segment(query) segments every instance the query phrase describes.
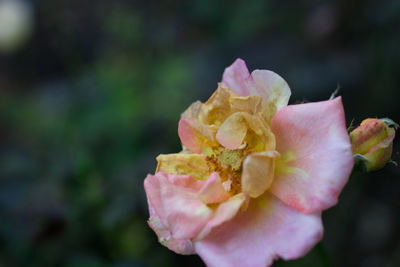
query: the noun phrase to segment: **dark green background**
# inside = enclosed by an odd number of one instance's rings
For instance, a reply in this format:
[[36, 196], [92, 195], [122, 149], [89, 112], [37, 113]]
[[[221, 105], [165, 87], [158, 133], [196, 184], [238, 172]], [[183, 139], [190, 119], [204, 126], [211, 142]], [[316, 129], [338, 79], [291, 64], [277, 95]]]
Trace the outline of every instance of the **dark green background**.
[[[0, 55], [0, 266], [204, 266], [199, 257], [176, 255], [157, 243], [156, 236], [146, 225], [148, 215], [142, 180], [156, 168], [155, 157], [161, 153], [171, 153], [181, 150], [176, 128], [180, 113], [193, 101], [207, 99], [216, 88], [224, 69], [240, 56], [247, 62], [250, 70], [257, 68], [273, 70], [285, 78], [292, 90], [291, 102], [325, 100], [340, 85], [348, 121], [355, 119], [356, 124], [366, 117], [388, 117], [400, 122], [399, 106], [400, 94], [400, 0], [312, 1], [217, 1], [207, 0], [185, 1], [125, 1], [31, 0], [34, 11], [34, 29], [31, 37], [19, 51]], [[338, 205], [324, 213], [325, 236], [321, 245], [302, 259], [290, 262], [279, 261], [275, 266], [400, 266], [400, 168], [388, 165], [384, 170], [375, 173], [354, 175], [342, 194]], [[395, 142], [393, 159], [400, 161], [398, 137]]]

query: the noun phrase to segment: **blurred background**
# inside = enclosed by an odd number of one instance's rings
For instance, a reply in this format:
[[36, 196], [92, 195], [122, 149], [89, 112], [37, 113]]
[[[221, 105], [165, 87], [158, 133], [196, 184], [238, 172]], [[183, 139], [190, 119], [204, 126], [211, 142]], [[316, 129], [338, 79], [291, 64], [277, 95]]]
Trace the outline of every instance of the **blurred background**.
[[[284, 77], [292, 90], [291, 102], [326, 100], [339, 84], [344, 101], [348, 124], [353, 118], [356, 124], [367, 117], [389, 117], [399, 123], [400, 77], [400, 0], [311, 1], [263, 0], [250, 1], [238, 0], [226, 2], [209, 0], [180, 1], [76, 0], [0, 0], [0, 266], [204, 266], [198, 256], [178, 256], [157, 243], [156, 235], [145, 224], [149, 214], [142, 184], [146, 174], [154, 172], [156, 165], [155, 157], [161, 153], [172, 153], [181, 150], [176, 128], [180, 114], [190, 104], [198, 99], [205, 101], [216, 88], [225, 68], [239, 57], [247, 62], [249, 69], [270, 69]], [[338, 205], [324, 213], [325, 235], [321, 245], [299, 260], [288, 262], [278, 261], [275, 266], [287, 267], [302, 266], [400, 266], [400, 168], [389, 164], [384, 170], [369, 174], [359, 173], [353, 176], [342, 194]], [[400, 162], [398, 137], [394, 145], [393, 159]]]

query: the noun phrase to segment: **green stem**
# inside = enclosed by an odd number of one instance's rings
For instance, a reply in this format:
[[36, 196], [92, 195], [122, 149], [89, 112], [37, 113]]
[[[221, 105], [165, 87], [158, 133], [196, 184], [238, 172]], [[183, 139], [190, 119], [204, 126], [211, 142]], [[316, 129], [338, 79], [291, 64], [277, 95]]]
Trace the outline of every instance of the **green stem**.
[[316, 246], [316, 250], [322, 264], [322, 266], [327, 267], [332, 267], [332, 265], [329, 259], [328, 253], [327, 252], [325, 248], [322, 244], [322, 242], [319, 242]]

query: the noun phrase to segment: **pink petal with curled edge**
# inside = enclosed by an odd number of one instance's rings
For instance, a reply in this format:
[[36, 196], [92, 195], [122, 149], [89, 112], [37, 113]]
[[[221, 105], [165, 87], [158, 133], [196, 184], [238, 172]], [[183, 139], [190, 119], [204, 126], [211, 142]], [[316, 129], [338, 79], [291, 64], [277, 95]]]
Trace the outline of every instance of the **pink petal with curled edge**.
[[204, 239], [194, 242], [194, 247], [196, 251], [209, 267], [247, 266], [260, 267], [270, 266], [276, 257], [281, 257], [286, 260], [294, 259], [304, 255], [322, 238], [323, 227], [321, 222], [320, 213], [312, 214], [304, 214], [286, 205], [270, 193], [266, 193], [256, 199], [252, 199], [248, 208], [246, 211], [239, 211], [237, 215], [231, 220], [227, 221], [214, 229]]
[[231, 220], [238, 212], [242, 205], [246, 200], [246, 198], [242, 192], [231, 197], [226, 201], [220, 204], [216, 210], [213, 217], [209, 221], [195, 239], [200, 240], [204, 238], [205, 236], [209, 234], [212, 229], [220, 225], [226, 221]]
[[160, 243], [167, 247], [171, 250], [179, 254], [188, 255], [195, 254], [193, 246], [192, 241], [188, 239], [174, 239], [171, 234], [168, 228], [165, 227], [151, 205], [150, 201], [148, 201], [150, 216], [148, 223], [150, 227], [156, 234]]
[[276, 137], [277, 145], [276, 149], [282, 155], [276, 163], [275, 179], [271, 189], [272, 193], [285, 203], [303, 212], [310, 213], [326, 209], [336, 204], [340, 193], [347, 181], [353, 166], [353, 160], [352, 149], [346, 127], [343, 106], [339, 96], [335, 100], [287, 106], [279, 110], [271, 121], [271, 128]]
[[219, 203], [224, 201], [228, 199], [229, 198], [229, 194], [225, 191], [223, 186], [219, 175], [215, 172], [213, 172], [205, 182], [203, 186], [200, 190], [199, 192], [200, 198], [204, 202], [208, 204], [213, 203]]
[[[171, 175], [163, 172], [159, 172], [154, 175], [148, 175], [144, 182], [145, 189], [149, 202], [160, 219], [161, 223], [170, 231], [173, 238], [176, 239], [190, 239], [197, 235], [208, 221], [212, 215], [212, 210], [205, 204], [201, 201], [197, 194], [189, 191], [182, 187], [175, 185], [172, 181], [176, 175]], [[195, 179], [190, 176], [186, 176], [185, 179], [192, 179], [194, 184]]]
[[189, 119], [181, 118], [179, 122], [178, 129], [178, 134], [180, 138], [183, 145], [193, 153], [201, 153], [203, 148], [209, 146], [214, 140], [215, 131], [207, 125], [201, 123], [195, 119]]
[[233, 64], [226, 68], [223, 74], [222, 84], [227, 87], [231, 89], [237, 93], [243, 96], [247, 96], [251, 94], [246, 84], [246, 80], [250, 77], [250, 74], [247, 67], [245, 62], [241, 59], [237, 58]]

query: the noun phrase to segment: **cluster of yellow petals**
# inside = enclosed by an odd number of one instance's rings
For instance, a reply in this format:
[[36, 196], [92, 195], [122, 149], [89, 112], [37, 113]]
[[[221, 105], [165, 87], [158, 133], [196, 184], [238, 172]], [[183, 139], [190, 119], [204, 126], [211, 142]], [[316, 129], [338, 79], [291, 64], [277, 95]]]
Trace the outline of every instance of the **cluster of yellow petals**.
[[[233, 195], [246, 190], [252, 198], [262, 194], [272, 182], [274, 170], [274, 160], [280, 155], [275, 150], [276, 143], [274, 135], [271, 131], [264, 112], [263, 99], [259, 96], [240, 96], [228, 88], [220, 85], [214, 93], [205, 103], [195, 102], [182, 114], [182, 118], [190, 120], [193, 124], [193, 137], [202, 149], [197, 153], [193, 153], [184, 147], [182, 152], [175, 154], [161, 155], [157, 157], [158, 164], [156, 172], [163, 171], [171, 174], [188, 175], [201, 180], [207, 179], [212, 172], [218, 173], [226, 191]], [[252, 179], [255, 177], [262, 177], [259, 179]], [[242, 185], [245, 179], [247, 184]]]

